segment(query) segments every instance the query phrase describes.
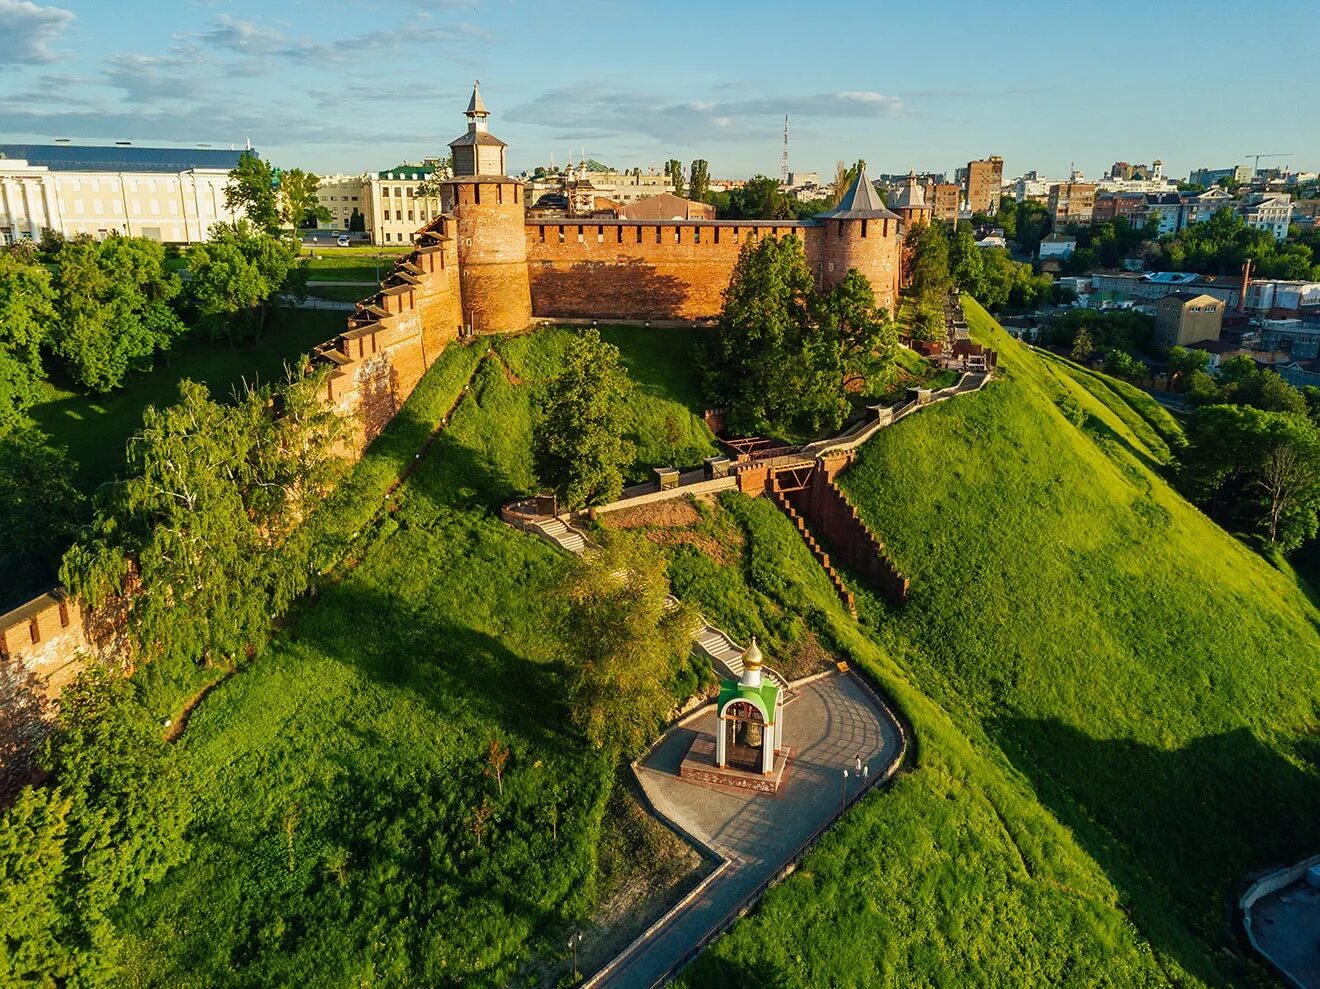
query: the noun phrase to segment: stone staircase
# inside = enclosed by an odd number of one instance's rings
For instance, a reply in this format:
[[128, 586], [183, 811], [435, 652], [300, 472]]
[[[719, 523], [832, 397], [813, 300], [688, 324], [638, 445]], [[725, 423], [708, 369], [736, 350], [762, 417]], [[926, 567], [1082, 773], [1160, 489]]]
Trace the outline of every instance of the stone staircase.
[[590, 543], [581, 532], [559, 519], [552, 517], [547, 517], [530, 523], [531, 528], [549, 540], [564, 549], [576, 555], [581, 555]]

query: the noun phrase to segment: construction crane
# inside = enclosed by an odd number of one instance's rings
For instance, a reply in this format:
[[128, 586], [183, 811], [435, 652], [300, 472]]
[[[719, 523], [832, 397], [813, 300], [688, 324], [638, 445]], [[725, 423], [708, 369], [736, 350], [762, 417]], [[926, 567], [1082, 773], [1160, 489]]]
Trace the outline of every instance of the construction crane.
[[1253, 175], [1259, 172], [1259, 161], [1261, 158], [1280, 157], [1286, 157], [1293, 156], [1294, 153], [1264, 153], [1253, 155], [1249, 154], [1244, 157], [1253, 159]]

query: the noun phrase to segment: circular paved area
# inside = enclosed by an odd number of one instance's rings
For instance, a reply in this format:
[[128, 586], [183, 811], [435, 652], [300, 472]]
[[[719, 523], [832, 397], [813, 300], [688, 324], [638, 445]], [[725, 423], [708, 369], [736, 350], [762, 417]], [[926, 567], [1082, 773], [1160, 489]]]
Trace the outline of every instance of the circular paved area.
[[729, 863], [693, 897], [645, 940], [614, 961], [605, 976], [590, 984], [615, 989], [645, 989], [666, 976], [672, 966], [721, 923], [748, 893], [779, 872], [814, 831], [840, 814], [843, 796], [841, 770], [849, 768], [848, 797], [854, 796], [859, 786], [853, 768], [857, 756], [869, 767], [872, 782], [889, 767], [900, 750], [901, 738], [895, 719], [851, 674], [830, 676], [792, 689], [797, 696], [785, 707], [786, 743], [796, 752], [779, 792], [773, 795], [712, 790], [677, 778], [678, 767], [697, 733], [713, 734], [716, 725], [713, 705], [691, 721], [670, 730], [643, 761], [637, 775], [653, 806], [682, 830], [703, 842]]

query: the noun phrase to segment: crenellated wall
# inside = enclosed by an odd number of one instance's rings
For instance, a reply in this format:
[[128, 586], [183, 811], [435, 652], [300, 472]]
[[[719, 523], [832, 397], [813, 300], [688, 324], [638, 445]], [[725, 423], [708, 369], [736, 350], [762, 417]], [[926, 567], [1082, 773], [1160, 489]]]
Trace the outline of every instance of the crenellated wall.
[[425, 234], [414, 251], [397, 263], [377, 294], [359, 303], [358, 309], [348, 320], [347, 331], [315, 349], [314, 360], [335, 367], [327, 381], [327, 400], [354, 423], [353, 451], [360, 452], [389, 422], [448, 343], [459, 336], [464, 320], [461, 303], [460, 272], [455, 241], [445, 233], [451, 221], [444, 221]]
[[900, 235], [897, 220], [847, 221], [693, 221], [649, 222], [618, 220], [571, 221], [558, 219], [532, 219], [524, 225], [533, 314], [538, 317], [707, 321], [717, 317], [743, 245], [764, 237], [799, 236], [819, 287], [828, 290], [853, 266], [870, 279], [879, 305], [893, 311], [897, 297]]

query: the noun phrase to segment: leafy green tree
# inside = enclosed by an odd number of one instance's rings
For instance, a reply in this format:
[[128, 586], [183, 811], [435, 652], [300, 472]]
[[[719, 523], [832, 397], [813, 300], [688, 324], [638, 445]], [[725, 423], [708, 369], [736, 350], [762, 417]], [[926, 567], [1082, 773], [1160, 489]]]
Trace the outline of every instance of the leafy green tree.
[[922, 300], [941, 300], [954, 285], [950, 267], [948, 239], [940, 221], [915, 225], [907, 236], [912, 245], [913, 259], [911, 278], [912, 293]]
[[1034, 256], [1038, 253], [1040, 242], [1052, 229], [1052, 221], [1046, 205], [1029, 200], [1025, 200], [1016, 204], [1014, 215], [1015, 241], [1022, 254]]
[[25, 564], [32, 569], [32, 558], [42, 561], [52, 573], [81, 520], [82, 496], [71, 482], [74, 466], [63, 447], [54, 446], [46, 435], [29, 423], [0, 432], [0, 560], [8, 560], [9, 565]]
[[848, 408], [842, 388], [843, 366], [837, 337], [828, 328], [814, 290], [814, 279], [800, 239], [790, 236], [782, 239], [766, 238], [744, 245], [726, 293], [718, 324], [701, 357], [708, 400], [726, 409], [731, 427], [742, 432], [786, 435], [838, 427]]
[[65, 848], [71, 799], [61, 791], [42, 787], [26, 787], [0, 820], [0, 916], [6, 919], [0, 935], [0, 980], [4, 985], [61, 985], [73, 975], [73, 954], [66, 940], [67, 915], [63, 888], [67, 865]]
[[327, 223], [332, 219], [329, 209], [320, 203], [318, 194], [319, 176], [298, 168], [283, 171], [279, 177], [280, 219], [285, 226], [300, 229], [314, 228], [321, 223]]
[[617, 348], [602, 341], [594, 328], [573, 338], [566, 351], [563, 369], [549, 384], [541, 412], [533, 428], [533, 453], [537, 475], [554, 489], [563, 504], [573, 509], [616, 500], [623, 485], [622, 468], [633, 460], [634, 446], [623, 438], [627, 420], [623, 401], [631, 386]]
[[949, 250], [949, 261], [952, 278], [960, 289], [980, 300], [985, 291], [982, 249], [977, 246], [970, 224], [960, 223], [953, 235]]
[[1175, 346], [1170, 349], [1168, 356], [1168, 368], [1171, 375], [1181, 378], [1188, 377], [1195, 372], [1200, 371], [1204, 372], [1209, 368], [1210, 354], [1206, 351]]
[[365, 217], [355, 206], [347, 224], [348, 233], [358, 233], [365, 232]]
[[125, 893], [139, 894], [187, 856], [189, 849], [185, 836], [192, 807], [180, 770], [154, 719], [135, 697], [133, 685], [118, 670], [96, 664], [79, 676], [61, 695], [59, 717], [44, 758], [61, 794], [68, 798], [65, 878], [69, 927], [64, 936], [77, 952], [79, 969], [89, 975], [108, 973], [113, 963], [116, 935], [110, 913]]
[[232, 211], [242, 211], [248, 220], [262, 230], [272, 232], [280, 229], [281, 213], [278, 189], [279, 175], [276, 169], [267, 161], [251, 153], [242, 156], [235, 168], [230, 171], [224, 191], [225, 209]]
[[884, 374], [893, 364], [897, 346], [897, 328], [886, 312], [877, 307], [873, 290], [868, 280], [855, 269], [850, 269], [830, 293], [824, 304], [832, 319], [845, 386]]
[[671, 159], [666, 163], [665, 170], [665, 174], [670, 178], [673, 194], [680, 196], [684, 196], [684, 176], [682, 163], [676, 159]]
[[670, 588], [664, 554], [645, 540], [615, 537], [599, 551], [583, 556], [560, 594], [567, 605], [562, 640], [571, 647], [569, 699], [573, 719], [595, 747], [635, 756], [655, 736], [675, 702], [666, 685], [690, 649], [694, 618], [686, 606], [671, 607], [666, 599]]
[[1146, 373], [1145, 365], [1123, 350], [1116, 348], [1112, 348], [1106, 352], [1104, 360], [1104, 372], [1117, 377], [1131, 379], [1145, 378]]
[[794, 217], [792, 202], [780, 187], [778, 179], [757, 175], [747, 181], [742, 187], [730, 190], [723, 202], [716, 200], [717, 210], [722, 218], [735, 219], [789, 219]]
[[101, 490], [94, 523], [66, 555], [61, 575], [65, 585], [94, 608], [124, 595], [132, 582], [136, 585], [126, 601], [128, 629], [143, 656], [168, 655], [191, 661], [229, 663], [264, 641], [272, 623], [306, 587], [312, 566], [312, 541], [304, 521], [329, 490], [342, 461], [333, 452], [342, 435], [343, 421], [315, 397], [324, 375], [296, 379], [279, 391], [267, 387], [246, 391], [234, 405], [214, 402], [203, 384], [181, 382], [179, 403], [163, 410], [146, 409], [142, 430], [128, 442], [125, 480]]
[[1267, 412], [1245, 406], [1215, 404], [1198, 408], [1190, 418], [1186, 432], [1188, 443], [1182, 457], [1180, 482], [1190, 497], [1231, 529], [1244, 525], [1267, 541], [1289, 551], [1316, 535], [1320, 510], [1320, 436], [1314, 423], [1304, 416], [1283, 412]]
[[696, 159], [691, 164], [689, 170], [688, 197], [693, 200], [704, 201], [709, 192], [709, 170], [707, 161], [703, 159]]
[[64, 359], [74, 380], [95, 392], [108, 392], [122, 386], [129, 373], [150, 370], [157, 351], [166, 351], [187, 329], [171, 306], [180, 291], [180, 279], [165, 268], [165, 252], [162, 244], [140, 238], [112, 237], [100, 242], [85, 237], [66, 242], [57, 256], [57, 312], [52, 349]]
[[1071, 354], [1072, 359], [1079, 362], [1087, 360], [1096, 348], [1088, 327], [1082, 326], [1078, 330], [1074, 339]]
[[1271, 369], [1258, 370], [1239, 384], [1232, 397], [1235, 403], [1248, 405], [1264, 411], [1286, 412], [1305, 416], [1308, 412], [1307, 403], [1301, 392]]
[[39, 385], [44, 376], [40, 348], [49, 344], [56, 318], [55, 297], [49, 273], [44, 266], [21, 260], [18, 256], [5, 252], [0, 254], [0, 431], [12, 426], [27, 408], [35, 403], [39, 395]]
[[299, 260], [297, 246], [289, 240], [262, 231], [244, 220], [233, 225], [217, 224], [212, 227], [209, 241], [191, 247], [187, 256], [190, 276], [187, 297], [199, 316], [199, 321], [212, 338], [259, 339], [269, 313], [274, 307], [281, 290], [303, 295], [306, 283], [307, 264]]

